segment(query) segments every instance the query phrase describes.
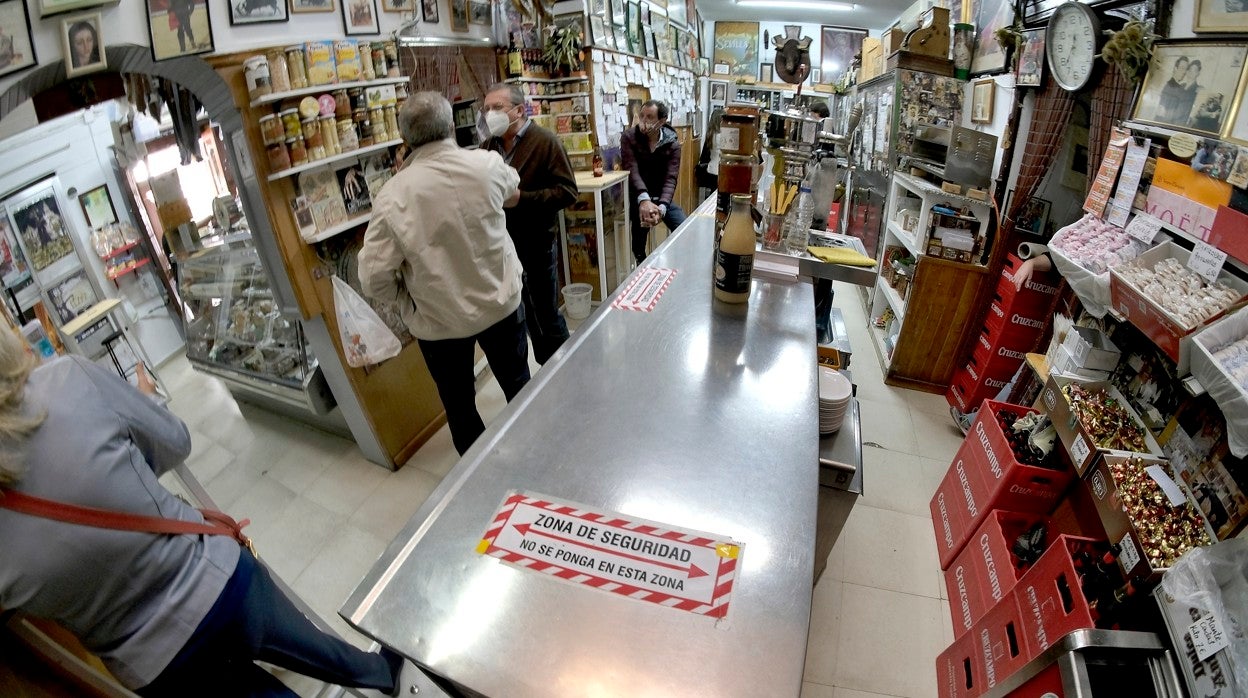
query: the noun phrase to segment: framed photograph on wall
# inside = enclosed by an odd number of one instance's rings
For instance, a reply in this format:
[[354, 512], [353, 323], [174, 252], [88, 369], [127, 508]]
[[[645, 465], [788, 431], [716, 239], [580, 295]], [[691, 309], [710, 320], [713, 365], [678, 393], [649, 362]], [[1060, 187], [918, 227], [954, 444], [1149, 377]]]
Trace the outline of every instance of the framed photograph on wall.
[[774, 67], [772, 63], [761, 63], [759, 67], [759, 81], [765, 83], [770, 83], [774, 82]]
[[229, 12], [231, 25], [287, 22], [289, 18], [285, 0], [229, 0], [227, 4]]
[[9, 288], [16, 286], [30, 276], [26, 261], [17, 240], [14, 228], [5, 212], [0, 207], [0, 287]]
[[845, 73], [851, 69], [854, 57], [861, 53], [863, 40], [867, 35], [866, 30], [829, 26], [821, 26], [821, 35], [819, 68], [823, 79], [830, 83], [838, 83]]
[[403, 12], [415, 12], [416, 4], [417, 0], [381, 0], [381, 11], [394, 13]]
[[1248, 32], [1248, 4], [1241, 0], [1195, 0], [1193, 27], [1193, 32], [1237, 33]]
[[1017, 70], [1016, 85], [1024, 87], [1036, 87], [1041, 86], [1045, 61], [1045, 29], [1035, 29], [1022, 32], [1022, 43]]
[[440, 23], [438, 0], [421, 0], [421, 9], [422, 21], [429, 23]]
[[[54, 185], [46, 181], [42, 184], [33, 186], [4, 202], [21, 242], [25, 255], [34, 272], [44, 272], [63, 260], [70, 266], [80, 266], [75, 258], [75, 251], [71, 236], [61, 212]], [[51, 274], [64, 273], [63, 265], [59, 265]]]
[[975, 26], [975, 46], [970, 71], [972, 75], [1004, 72], [1009, 64], [1007, 48], [1000, 45], [996, 38], [996, 31], [1013, 23], [1013, 3], [1009, 0], [973, 0], [973, 22]]
[[451, 15], [451, 26], [452, 30], [462, 32], [468, 31], [468, 0], [449, 0]]
[[29, 17], [24, 0], [0, 0], [0, 45], [6, 49], [4, 54], [0, 54], [0, 77], [32, 67], [38, 63], [35, 53]]
[[[39, 14], [40, 19], [56, 15], [80, 10], [113, 5], [117, 5], [120, 0], [38, 0]], [[15, 25], [0, 23], [0, 27], [8, 28], [17, 26]]]
[[98, 302], [98, 296], [82, 267], [67, 276], [51, 285], [47, 289], [48, 300], [58, 321], [62, 326], [70, 322], [83, 312]]
[[1243, 99], [1245, 60], [1248, 56], [1248, 42], [1240, 41], [1157, 42], [1132, 115], [1133, 120], [1175, 128], [1216, 137], [1235, 131], [1230, 122], [1230, 116]]
[[605, 25], [602, 17], [597, 15], [590, 15], [589, 19], [590, 31], [590, 43], [595, 46], [611, 48], [607, 39]]
[[485, 0], [470, 0], [469, 5], [469, 23], [486, 26], [492, 26], [492, 22], [491, 3]]
[[710, 85], [709, 99], [712, 105], [722, 105], [726, 103], [727, 88], [728, 84], [726, 81], [711, 80]]
[[1024, 233], [1040, 236], [1045, 234], [1051, 207], [1051, 202], [1037, 197], [1033, 197], [1025, 203], [1015, 220], [1015, 230]]
[[87, 15], [81, 15], [61, 20], [61, 36], [65, 59], [66, 77], [72, 77], [102, 70], [107, 67], [105, 48], [101, 28], [101, 13], [95, 13]]
[[716, 74], [720, 74], [719, 66], [727, 66], [727, 73], [734, 77], [753, 78], [758, 74], [759, 64], [759, 45], [760, 35], [758, 22], [716, 21], [714, 27], [714, 45], [713, 60], [716, 65]]
[[342, 0], [342, 15], [345, 34], [349, 36], [358, 35], [375, 35], [380, 33], [376, 0]]
[[289, 0], [289, 11], [293, 14], [318, 13], [327, 13], [335, 11], [336, 5], [334, 0]]
[[972, 96], [971, 119], [972, 123], [991, 123], [993, 119], [993, 114], [995, 98], [995, 79], [990, 77], [975, 81], [972, 85]]
[[78, 199], [87, 220], [92, 229], [95, 230], [117, 222], [116, 212], [106, 185], [102, 184], [83, 194], [79, 195]]
[[159, 61], [179, 57], [213, 52], [215, 48], [211, 27], [209, 8], [206, 0], [146, 0], [149, 32], [154, 60]]

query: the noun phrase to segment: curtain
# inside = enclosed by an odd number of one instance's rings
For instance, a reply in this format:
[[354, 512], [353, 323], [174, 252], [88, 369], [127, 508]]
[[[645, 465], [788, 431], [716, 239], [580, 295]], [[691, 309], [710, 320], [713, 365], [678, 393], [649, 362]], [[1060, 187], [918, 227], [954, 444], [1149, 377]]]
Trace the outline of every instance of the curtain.
[[1014, 244], [1014, 218], [1035, 193], [1062, 147], [1073, 105], [1071, 94], [1057, 85], [1055, 80], [1050, 79], [1036, 97], [1031, 126], [1020, 165], [1014, 192], [1008, 211], [1004, 212], [1001, 238], [1011, 249]]
[[1109, 64], [1100, 82], [1091, 94], [1089, 133], [1087, 182], [1085, 194], [1090, 190], [1101, 163], [1113, 128], [1127, 117], [1127, 113], [1134, 90], [1134, 86], [1114, 64]]
[[402, 48], [400, 58], [402, 75], [411, 75], [411, 90], [432, 90], [440, 92], [452, 102], [462, 99], [476, 99], [483, 96], [485, 90], [497, 80], [497, 62], [493, 49], [473, 47], [446, 47], [421, 46]]

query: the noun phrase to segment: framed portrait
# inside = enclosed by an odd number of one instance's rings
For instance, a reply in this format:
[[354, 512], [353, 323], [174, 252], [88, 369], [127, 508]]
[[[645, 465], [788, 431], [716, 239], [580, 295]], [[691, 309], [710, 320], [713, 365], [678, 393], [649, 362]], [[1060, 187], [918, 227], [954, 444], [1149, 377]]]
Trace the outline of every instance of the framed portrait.
[[101, 185], [77, 197], [90, 227], [94, 230], [117, 222], [116, 212], [106, 185]]
[[819, 65], [823, 79], [830, 83], [839, 82], [846, 72], [851, 69], [854, 57], [860, 53], [863, 40], [867, 35], [866, 30], [829, 26], [821, 26], [820, 58]]
[[468, 31], [468, 0], [449, 0], [451, 13], [451, 28], [455, 31], [464, 32]]
[[207, 0], [146, 0], [149, 32], [154, 60], [159, 61], [179, 57], [213, 52], [215, 48], [211, 27], [209, 8]]
[[94, 13], [67, 18], [61, 21], [61, 31], [65, 60], [66, 77], [72, 77], [102, 70], [107, 67], [105, 48], [101, 28], [101, 13]]
[[381, 0], [381, 12], [415, 12], [417, 0]]
[[714, 80], [710, 82], [710, 101], [712, 105], [722, 105], [726, 102], [727, 88], [727, 82]]
[[970, 71], [972, 75], [998, 73], [1003, 72], [1007, 69], [1009, 56], [1006, 47], [1002, 47], [996, 39], [996, 31], [1000, 28], [1010, 26], [1013, 21], [1013, 3], [1009, 0], [974, 0], [973, 5], [973, 22], [975, 26], [975, 46]]
[[683, 27], [688, 25], [687, 8], [685, 0], [672, 0], [667, 7], [667, 17], [670, 22], [677, 24]]
[[991, 123], [993, 119], [993, 114], [995, 98], [995, 79], [990, 77], [979, 80], [973, 82], [972, 91], [971, 123]]
[[490, 2], [483, 0], [470, 0], [469, 5], [469, 20], [470, 24], [474, 24], [488, 26], [492, 26], [492, 19], [491, 6]]
[[626, 21], [625, 0], [608, 0], [609, 16], [610, 23], [614, 25], [623, 25]]
[[651, 25], [651, 12], [649, 2], [639, 4], [639, 16], [640, 26], [645, 27]]
[[590, 15], [589, 19], [590, 29], [590, 43], [595, 46], [604, 47], [609, 47], [606, 38], [606, 32], [604, 22], [602, 17], [598, 15]]
[[717, 21], [714, 26], [713, 60], [717, 67], [716, 74], [720, 74], [718, 68], [722, 65], [728, 66], [727, 74], [736, 77], [752, 78], [758, 74], [759, 62], [759, 22]]
[[589, 5], [590, 9], [589, 10], [590, 14], [605, 18], [607, 15], [608, 10], [607, 5], [607, 0], [590, 0]]
[[421, 4], [421, 11], [422, 21], [429, 23], [440, 23], [438, 0], [420, 0]]
[[[1015, 230], [1020, 232], [1040, 236], [1044, 236], [1051, 208], [1051, 202], [1037, 197], [1033, 197], [1025, 203], [1015, 219]], [[1013, 190], [1009, 194], [1013, 196]]]
[[657, 47], [655, 43], [653, 31], [650, 26], [646, 25], [641, 27], [641, 46], [638, 53], [652, 59], [657, 58]]
[[24, 0], [0, 0], [0, 77], [32, 67], [38, 63], [35, 53], [29, 17]]
[[770, 63], [761, 63], [759, 67], [759, 82], [770, 83], [774, 82], [774, 66]]
[[1248, 32], [1248, 4], [1242, 0], [1195, 0], [1193, 23], [1193, 32], [1233, 33]]
[[1216, 137], [1233, 131], [1231, 116], [1243, 99], [1245, 60], [1248, 55], [1248, 42], [1190, 41], [1186, 42], [1158, 42], [1137, 99], [1132, 117], [1135, 121], [1160, 125]]
[[98, 302], [98, 295], [81, 267], [63, 279], [51, 285], [47, 289], [48, 300], [59, 322], [63, 326], [94, 305]]
[[1045, 29], [1035, 29], [1022, 32], [1022, 44], [1017, 68], [1016, 85], [1024, 87], [1036, 87], [1041, 86], [1045, 61]]
[[34, 186], [5, 204], [19, 237], [27, 259], [35, 272], [43, 272], [62, 260], [73, 258], [75, 253], [72, 239], [66, 226], [54, 188], [49, 184]]
[[229, 0], [228, 5], [231, 25], [285, 22], [289, 21], [286, 0]]
[[7, 215], [0, 208], [0, 287], [9, 288], [16, 286], [30, 276], [26, 261], [18, 244], [14, 228]]
[[336, 7], [334, 0], [289, 0], [289, 11], [293, 14], [318, 13], [329, 13], [335, 11]]
[[376, 0], [343, 0], [341, 5], [344, 31], [347, 36], [360, 35], [375, 35], [380, 33]]

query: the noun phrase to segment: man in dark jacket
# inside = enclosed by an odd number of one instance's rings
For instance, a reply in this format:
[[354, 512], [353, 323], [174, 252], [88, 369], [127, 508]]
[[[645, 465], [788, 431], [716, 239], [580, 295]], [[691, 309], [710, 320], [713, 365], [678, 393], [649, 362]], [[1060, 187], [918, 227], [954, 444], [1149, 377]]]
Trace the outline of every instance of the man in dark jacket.
[[543, 365], [569, 337], [566, 323], [558, 308], [557, 253], [558, 213], [575, 201], [579, 193], [570, 161], [560, 141], [552, 132], [530, 121], [526, 114], [524, 94], [517, 85], [501, 83], [490, 87], [485, 97], [483, 120], [489, 136], [481, 147], [498, 152], [518, 172], [520, 179], [520, 199], [517, 205], [506, 210], [506, 224], [525, 273], [523, 301], [526, 322], [537, 362]]
[[639, 123], [622, 134], [620, 141], [622, 165], [630, 172], [631, 195], [630, 212], [632, 223], [632, 249], [638, 265], [645, 260], [648, 229], [662, 221], [672, 231], [685, 220], [686, 216], [682, 209], [673, 202], [680, 168], [681, 146], [675, 130], [667, 126], [668, 108], [662, 101], [650, 100], [643, 104]]

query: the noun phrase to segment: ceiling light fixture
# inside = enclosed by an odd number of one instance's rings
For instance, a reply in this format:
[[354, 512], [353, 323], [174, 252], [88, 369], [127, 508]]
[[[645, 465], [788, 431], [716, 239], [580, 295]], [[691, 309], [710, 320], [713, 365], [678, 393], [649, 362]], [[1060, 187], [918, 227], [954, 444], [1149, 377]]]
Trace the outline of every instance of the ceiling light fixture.
[[736, 5], [740, 7], [771, 8], [779, 8], [836, 11], [849, 11], [857, 9], [857, 4], [845, 2], [810, 0], [736, 0]]

